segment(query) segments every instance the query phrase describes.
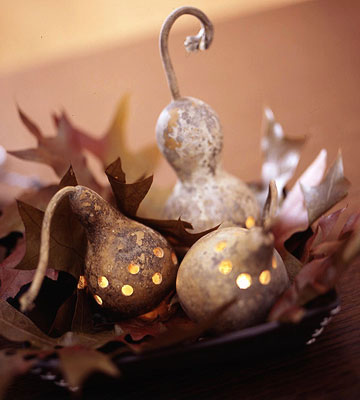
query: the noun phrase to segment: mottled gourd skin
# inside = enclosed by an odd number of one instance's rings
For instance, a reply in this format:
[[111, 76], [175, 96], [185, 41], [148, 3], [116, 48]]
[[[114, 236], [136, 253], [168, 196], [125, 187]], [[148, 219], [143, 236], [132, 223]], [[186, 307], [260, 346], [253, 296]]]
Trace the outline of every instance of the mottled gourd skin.
[[274, 249], [272, 235], [264, 233], [263, 228], [255, 227], [249, 230], [237, 227], [229, 227], [208, 234], [195, 243], [185, 256], [179, 268], [176, 285], [178, 295], [182, 306], [190, 318], [196, 321], [201, 321], [209, 317], [220, 307], [233, 299], [237, 296], [237, 302], [222, 314], [216, 324], [215, 329], [219, 333], [243, 328], [257, 324], [265, 319], [274, 302], [289, 284], [288, 276], [282, 259]]
[[79, 187], [77, 191], [69, 196], [71, 207], [85, 228], [87, 233], [88, 245], [85, 266], [85, 276], [89, 289], [95, 300], [105, 308], [123, 317], [132, 317], [148, 312], [160, 303], [163, 299], [175, 286], [175, 281], [178, 267], [176, 256], [167, 242], [160, 234], [141, 224], [127, 218], [107, 203], [101, 197], [91, 190]]
[[221, 165], [221, 154], [223, 143], [223, 136], [219, 119], [211, 107], [202, 101], [191, 97], [187, 97], [172, 101], [162, 112], [157, 122], [156, 133], [159, 148], [175, 171], [178, 177], [178, 181], [166, 204], [164, 213], [167, 218], [175, 219], [179, 217], [192, 223], [195, 231], [201, 231], [215, 226], [219, 224], [244, 226], [248, 216], [253, 217], [258, 223], [260, 212], [254, 195], [245, 183], [224, 171]]

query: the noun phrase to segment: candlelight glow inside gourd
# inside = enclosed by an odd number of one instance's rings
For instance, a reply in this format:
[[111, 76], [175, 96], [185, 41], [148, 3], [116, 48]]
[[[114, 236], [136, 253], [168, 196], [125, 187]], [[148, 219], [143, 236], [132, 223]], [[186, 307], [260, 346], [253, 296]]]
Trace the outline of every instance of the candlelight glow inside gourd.
[[20, 300], [23, 311], [30, 306], [37, 294], [46, 270], [49, 246], [49, 229], [51, 217], [55, 208], [64, 196], [68, 196], [71, 207], [85, 229], [88, 241], [85, 263], [85, 275], [80, 277], [78, 284], [79, 289], [87, 287], [98, 304], [120, 316], [131, 317], [143, 314], [151, 310], [161, 302], [174, 286], [178, 267], [177, 259], [167, 241], [160, 234], [145, 226], [126, 217], [90, 189], [82, 186], [62, 188], [51, 200], [46, 210], [43, 222], [44, 239], [42, 239], [39, 264], [31, 287]]
[[267, 232], [261, 227], [255, 227], [248, 229], [237, 227], [230, 227], [215, 231], [203, 237], [193, 245], [184, 258], [179, 268], [176, 285], [180, 303], [190, 318], [196, 321], [203, 321], [223, 305], [235, 298], [236, 302], [220, 316], [215, 326], [215, 330], [219, 332], [229, 331], [242, 328], [256, 324], [263, 320], [274, 302], [285, 289], [289, 282], [285, 267], [279, 255], [273, 248], [273, 238], [271, 233]]

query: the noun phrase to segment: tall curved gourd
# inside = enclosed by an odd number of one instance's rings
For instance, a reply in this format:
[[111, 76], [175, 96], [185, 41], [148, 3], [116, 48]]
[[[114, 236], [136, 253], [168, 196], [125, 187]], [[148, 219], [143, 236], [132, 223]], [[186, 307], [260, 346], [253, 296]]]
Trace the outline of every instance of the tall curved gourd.
[[196, 231], [208, 229], [218, 224], [244, 226], [248, 217], [254, 224], [258, 221], [260, 212], [255, 197], [252, 192], [244, 182], [226, 172], [221, 165], [221, 155], [223, 143], [223, 135], [219, 118], [213, 109], [207, 104], [199, 99], [181, 96], [172, 64], [168, 53], [168, 38], [171, 27], [177, 18], [185, 14], [193, 15], [201, 21], [202, 27], [198, 35], [187, 37], [184, 45], [188, 51], [206, 50], [210, 45], [213, 39], [213, 27], [210, 21], [204, 13], [195, 7], [181, 7], [176, 10], [167, 18], [162, 27], [160, 35], [160, 52], [172, 97], [171, 103], [161, 112], [156, 125], [156, 135], [159, 148], [176, 173], [178, 180], [167, 202], [164, 212], [165, 216], [172, 219], [180, 217], [192, 223]]

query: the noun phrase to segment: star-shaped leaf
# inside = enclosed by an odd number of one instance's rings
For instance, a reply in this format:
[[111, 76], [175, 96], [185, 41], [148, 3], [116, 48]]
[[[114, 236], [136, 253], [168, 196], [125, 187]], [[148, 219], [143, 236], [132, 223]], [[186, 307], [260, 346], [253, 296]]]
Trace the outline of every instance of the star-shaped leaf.
[[129, 113], [129, 95], [125, 95], [120, 100], [111, 123], [105, 134], [100, 138], [95, 137], [74, 126], [64, 112], [60, 116], [54, 115], [55, 124], [59, 127], [62, 121], [67, 137], [75, 138], [77, 147], [88, 150], [98, 158], [99, 158], [105, 167], [115, 160], [120, 157], [124, 168], [127, 172], [128, 180], [133, 181], [147, 173], [152, 172], [160, 160], [160, 153], [155, 143], [143, 147], [138, 151], [134, 152], [130, 150], [126, 138], [126, 125]]
[[218, 228], [218, 227], [194, 234], [187, 231], [187, 229], [193, 229], [190, 223], [180, 220], [162, 220], [138, 217], [135, 214], [141, 202], [149, 190], [152, 183], [152, 176], [133, 183], [126, 183], [126, 178], [122, 166], [121, 160], [119, 158], [107, 167], [106, 173], [112, 188], [119, 210], [127, 216], [158, 231], [169, 240], [172, 245], [176, 247], [189, 247], [206, 234]]
[[309, 226], [322, 215], [346, 196], [347, 196], [350, 183], [346, 177], [344, 177], [343, 165], [341, 153], [339, 152], [338, 157], [322, 181], [318, 186], [312, 187], [301, 184], [301, 188], [303, 193], [308, 216]]
[[[86, 247], [86, 237], [84, 229], [71, 210], [70, 204], [68, 198], [65, 198], [58, 206], [53, 217], [51, 227], [50, 240], [49, 267], [58, 270], [67, 272], [71, 274], [77, 279], [83, 271]], [[23, 202], [18, 201], [19, 212], [23, 221], [25, 226], [26, 242], [26, 252], [24, 258], [16, 268], [29, 270], [37, 267], [39, 257], [41, 229], [44, 212]], [[66, 186], [75, 186], [77, 182], [71, 167], [60, 183], [60, 188]]]
[[57, 135], [52, 137], [44, 136], [36, 124], [18, 107], [19, 114], [22, 121], [37, 141], [37, 147], [23, 150], [8, 151], [8, 153], [24, 160], [33, 161], [45, 164], [51, 167], [59, 177], [62, 177], [66, 172], [70, 163], [78, 175], [81, 183], [96, 190], [101, 190], [87, 166], [87, 161], [84, 153], [82, 143], [76, 131], [72, 130], [67, 119], [63, 116], [57, 120]]

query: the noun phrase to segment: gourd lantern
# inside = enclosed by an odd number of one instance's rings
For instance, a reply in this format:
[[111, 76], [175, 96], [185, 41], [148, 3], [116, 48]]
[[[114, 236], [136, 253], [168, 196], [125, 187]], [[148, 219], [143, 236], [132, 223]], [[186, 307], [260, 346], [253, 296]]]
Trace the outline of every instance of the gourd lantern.
[[74, 187], [69, 186], [59, 190], [48, 204], [43, 220], [40, 255], [39, 263], [32, 283], [29, 290], [23, 295], [20, 301], [23, 311], [30, 307], [40, 288], [48, 264], [50, 224], [55, 208], [64, 197], [68, 196], [72, 210], [85, 229], [88, 243], [85, 261], [85, 278], [89, 289], [98, 304], [121, 317], [132, 317], [151, 311], [175, 286], [175, 281], [178, 267], [176, 256], [166, 240], [161, 235], [150, 228], [128, 218], [114, 208], [91, 189], [79, 185]]
[[280, 256], [274, 248], [274, 239], [270, 230], [271, 222], [276, 212], [277, 194], [275, 183], [272, 181], [269, 199], [265, 207], [262, 226], [255, 226], [249, 229], [238, 227], [228, 227], [210, 233], [198, 240], [188, 251], [180, 265], [177, 277], [176, 289], [181, 305], [189, 317], [195, 321], [200, 322], [209, 318], [226, 303], [234, 303], [218, 317], [214, 330], [218, 332], [230, 331], [247, 327], [263, 321], [274, 302], [290, 283], [285, 266]]
[[168, 38], [171, 27], [177, 18], [184, 14], [190, 14], [198, 18], [203, 25], [198, 35], [189, 37], [185, 40], [185, 46], [188, 51], [205, 50], [210, 46], [213, 38], [213, 26], [205, 14], [197, 8], [191, 7], [181, 7], [168, 16], [162, 27], [160, 35], [160, 52], [172, 97], [172, 101], [161, 113], [156, 124], [156, 135], [159, 148], [176, 173], [178, 180], [166, 204], [164, 213], [167, 218], [175, 219], [179, 217], [192, 223], [195, 231], [205, 230], [219, 224], [244, 226], [248, 217], [256, 223], [259, 219], [259, 209], [255, 197], [246, 184], [239, 179], [227, 173], [222, 167], [220, 158], [223, 144], [223, 136], [220, 121], [214, 110], [208, 105], [199, 99], [181, 96], [168, 50]]

